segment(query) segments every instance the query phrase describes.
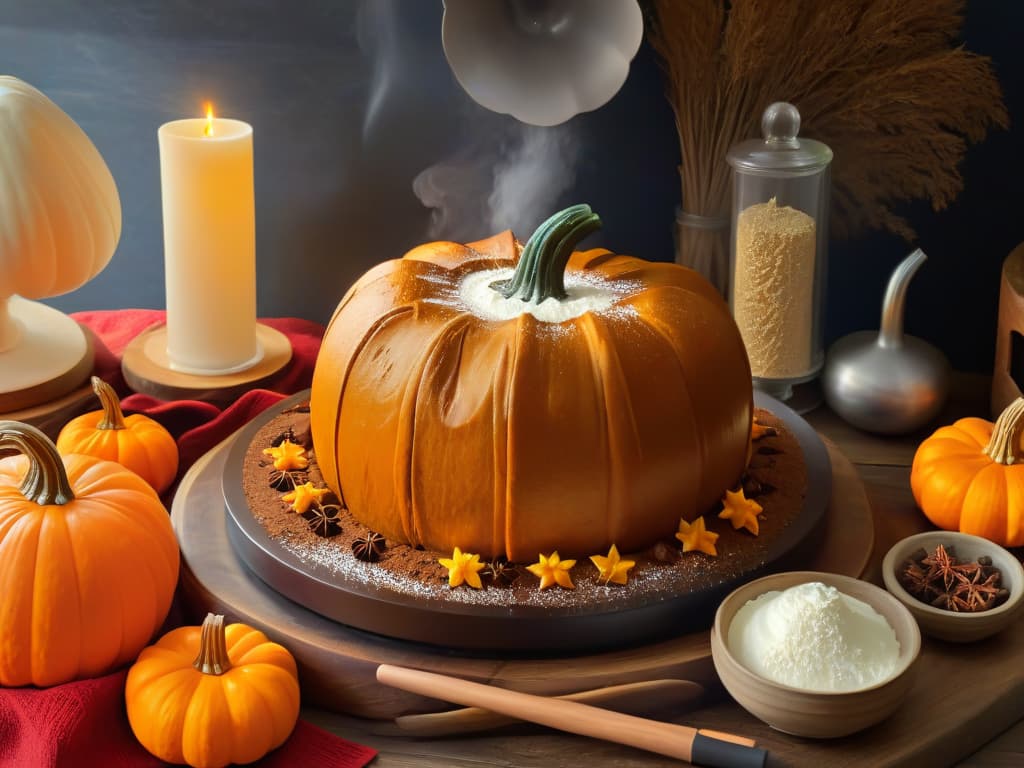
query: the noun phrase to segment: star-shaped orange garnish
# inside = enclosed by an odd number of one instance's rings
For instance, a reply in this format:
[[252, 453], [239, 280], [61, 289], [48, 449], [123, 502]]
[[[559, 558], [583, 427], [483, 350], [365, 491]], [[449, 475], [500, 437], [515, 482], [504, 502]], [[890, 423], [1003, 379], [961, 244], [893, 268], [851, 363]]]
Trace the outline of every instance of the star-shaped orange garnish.
[[594, 555], [589, 558], [599, 571], [599, 581], [606, 583], [626, 584], [628, 580], [628, 571], [635, 566], [635, 561], [621, 559], [617, 547], [613, 544], [606, 556]]
[[262, 454], [272, 456], [274, 468], [283, 471], [308, 468], [308, 461], [305, 449], [300, 445], [293, 443], [285, 438], [279, 445], [264, 449]]
[[310, 481], [302, 485], [296, 486], [294, 490], [281, 496], [282, 500], [290, 504], [292, 510], [301, 514], [307, 512], [313, 504], [319, 504], [326, 495], [330, 492], [330, 488], [316, 488]]
[[760, 424], [754, 416], [752, 421], [751, 430], [748, 440], [746, 459], [746, 465], [749, 466], [751, 458], [753, 454], [753, 443], [767, 436], [773, 436], [777, 434], [777, 430], [773, 427]]
[[754, 441], [761, 439], [762, 437], [769, 436], [776, 434], [775, 427], [760, 424], [756, 419], [752, 423], [751, 436], [751, 440]]
[[717, 515], [721, 518], [730, 520], [734, 529], [744, 528], [756, 536], [759, 532], [758, 514], [762, 511], [762, 507], [755, 501], [746, 498], [742, 487], [737, 491], [726, 491], [725, 496], [722, 501], [724, 509]]
[[704, 517], [700, 516], [691, 523], [684, 519], [680, 519], [678, 532], [674, 535], [683, 545], [683, 552], [699, 551], [712, 556], [718, 556], [715, 543], [720, 535], [706, 530]]
[[438, 562], [449, 571], [448, 583], [451, 588], [457, 587], [464, 583], [475, 589], [482, 589], [482, 583], [479, 573], [486, 565], [479, 560], [479, 554], [463, 553], [459, 547], [455, 547], [451, 558], [440, 558]]
[[540, 554], [538, 563], [527, 566], [528, 570], [540, 579], [539, 589], [543, 590], [555, 585], [568, 589], [575, 589], [568, 571], [575, 565], [576, 560], [561, 560], [556, 550], [549, 556]]

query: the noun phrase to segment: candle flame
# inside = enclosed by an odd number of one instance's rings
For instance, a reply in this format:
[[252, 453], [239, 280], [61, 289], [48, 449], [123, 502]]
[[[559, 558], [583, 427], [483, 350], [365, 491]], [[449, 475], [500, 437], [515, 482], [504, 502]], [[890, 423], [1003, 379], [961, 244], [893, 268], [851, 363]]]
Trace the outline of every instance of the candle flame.
[[204, 128], [204, 136], [208, 137], [212, 137], [214, 133], [213, 126], [213, 110], [212, 103], [207, 102], [206, 107], [206, 124]]

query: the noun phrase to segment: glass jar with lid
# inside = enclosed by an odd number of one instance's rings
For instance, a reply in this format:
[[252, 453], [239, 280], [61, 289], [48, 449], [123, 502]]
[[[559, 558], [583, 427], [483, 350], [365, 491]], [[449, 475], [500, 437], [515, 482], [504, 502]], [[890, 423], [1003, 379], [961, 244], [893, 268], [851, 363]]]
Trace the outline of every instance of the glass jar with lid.
[[783, 401], [793, 398], [794, 386], [815, 379], [822, 367], [824, 357], [823, 304], [827, 264], [829, 189], [832, 152], [824, 143], [799, 137], [800, 115], [793, 105], [780, 101], [769, 106], [762, 115], [763, 139], [744, 141], [731, 148], [726, 157], [733, 170], [733, 197], [730, 246], [730, 306], [746, 346], [755, 387]]

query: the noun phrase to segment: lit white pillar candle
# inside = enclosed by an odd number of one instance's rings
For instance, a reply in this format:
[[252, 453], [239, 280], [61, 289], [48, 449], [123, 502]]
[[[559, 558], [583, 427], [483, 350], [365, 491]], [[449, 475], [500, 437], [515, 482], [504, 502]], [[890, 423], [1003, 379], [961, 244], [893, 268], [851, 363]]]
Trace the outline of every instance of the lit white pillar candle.
[[255, 365], [263, 357], [256, 333], [255, 225], [252, 126], [237, 120], [214, 118], [208, 107], [207, 117], [169, 122], [159, 127], [159, 137], [165, 259], [167, 326], [167, 354], [171, 369], [185, 373], [207, 375], [234, 373]]

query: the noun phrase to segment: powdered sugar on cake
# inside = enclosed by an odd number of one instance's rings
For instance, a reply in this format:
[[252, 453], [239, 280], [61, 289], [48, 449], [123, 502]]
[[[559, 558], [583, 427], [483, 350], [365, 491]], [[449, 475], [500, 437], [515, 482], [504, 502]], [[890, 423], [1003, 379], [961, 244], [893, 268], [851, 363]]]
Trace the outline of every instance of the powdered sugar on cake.
[[559, 323], [582, 315], [588, 312], [605, 312], [620, 298], [620, 294], [604, 281], [585, 278], [578, 273], [568, 272], [565, 278], [565, 288], [568, 295], [565, 299], [550, 298], [540, 303], [526, 302], [518, 298], [506, 298], [490, 286], [495, 283], [510, 279], [514, 273], [512, 267], [473, 272], [462, 281], [459, 290], [459, 298], [472, 313], [487, 320], [500, 321], [513, 319], [527, 312], [542, 322]]

